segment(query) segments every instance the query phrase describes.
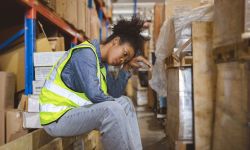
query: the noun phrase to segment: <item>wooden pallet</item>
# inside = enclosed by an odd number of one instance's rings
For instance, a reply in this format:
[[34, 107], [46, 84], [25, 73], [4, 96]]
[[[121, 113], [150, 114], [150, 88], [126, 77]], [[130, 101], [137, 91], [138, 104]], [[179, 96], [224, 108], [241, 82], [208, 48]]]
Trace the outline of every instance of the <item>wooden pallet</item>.
[[249, 61], [250, 59], [250, 47], [248, 43], [246, 42], [239, 42], [241, 43], [237, 43], [224, 46], [220, 47], [214, 49], [213, 52], [214, 59], [216, 63], [221, 63], [237, 61]]
[[193, 62], [193, 57], [191, 56], [185, 56], [179, 59], [174, 57], [175, 56], [171, 56], [165, 59], [167, 60], [165, 62], [167, 66], [167, 68], [171, 68], [182, 67], [188, 67], [192, 66]]
[[46, 133], [43, 129], [39, 129], [30, 133], [11, 142], [1, 146], [0, 150], [67, 150], [74, 149], [76, 141], [77, 142], [82, 142], [84, 146], [82, 149], [93, 150], [101, 150], [101, 146], [99, 141], [99, 137], [100, 135], [98, 131], [93, 131], [87, 134], [82, 135], [80, 136], [76, 136], [64, 138], [58, 138], [52, 137]]
[[168, 145], [167, 149], [170, 150], [194, 150], [194, 145], [192, 141], [181, 140], [177, 140], [174, 142], [168, 141]]

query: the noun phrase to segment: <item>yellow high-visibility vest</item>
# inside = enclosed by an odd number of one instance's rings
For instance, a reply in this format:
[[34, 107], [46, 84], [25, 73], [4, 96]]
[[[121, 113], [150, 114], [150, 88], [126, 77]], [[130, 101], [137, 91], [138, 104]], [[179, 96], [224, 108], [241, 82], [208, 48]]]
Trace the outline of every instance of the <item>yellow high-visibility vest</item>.
[[96, 74], [99, 80], [101, 87], [102, 91], [106, 94], [107, 94], [106, 71], [105, 67], [100, 68], [99, 59], [95, 48], [90, 42], [86, 41], [76, 46], [71, 49], [64, 54], [53, 67], [46, 79], [45, 83], [41, 91], [41, 93], [39, 97], [40, 111], [40, 121], [42, 125], [45, 125], [53, 122], [57, 120], [58, 119], [70, 109], [90, 104], [92, 104], [92, 103], [86, 95], [85, 93], [81, 93], [74, 91], [65, 85], [65, 84], [62, 80], [61, 75], [63, 70], [70, 59], [74, 51], [75, 50], [80, 48], [82, 49], [86, 48], [90, 48], [94, 53], [96, 57], [97, 67], [97, 72]]

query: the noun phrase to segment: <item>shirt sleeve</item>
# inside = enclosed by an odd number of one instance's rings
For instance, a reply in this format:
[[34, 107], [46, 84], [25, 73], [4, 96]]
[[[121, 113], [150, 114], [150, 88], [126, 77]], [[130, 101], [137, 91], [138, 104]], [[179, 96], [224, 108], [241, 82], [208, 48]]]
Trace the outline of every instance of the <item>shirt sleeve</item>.
[[108, 93], [115, 98], [117, 98], [123, 95], [129, 78], [131, 77], [131, 73], [127, 71], [123, 70], [120, 70], [117, 78], [116, 78], [110, 73], [107, 74], [107, 81], [108, 89]]
[[72, 56], [71, 60], [73, 71], [75, 72], [75, 76], [79, 82], [80, 90], [84, 92], [87, 96], [93, 103], [97, 103], [107, 101], [113, 101], [114, 99], [112, 96], [106, 95], [104, 93], [101, 89], [100, 83], [98, 78], [97, 75], [97, 67], [96, 57], [94, 53], [91, 49], [87, 48], [83, 49], [80, 49], [75, 51]]

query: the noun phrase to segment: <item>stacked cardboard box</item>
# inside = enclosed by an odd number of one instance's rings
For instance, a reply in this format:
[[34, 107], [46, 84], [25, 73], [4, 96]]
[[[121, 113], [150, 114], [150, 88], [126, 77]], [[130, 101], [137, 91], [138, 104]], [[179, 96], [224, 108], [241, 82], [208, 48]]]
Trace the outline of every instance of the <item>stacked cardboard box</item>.
[[33, 82], [33, 95], [27, 95], [29, 96], [25, 98], [28, 100], [26, 100], [28, 104], [26, 112], [23, 113], [23, 127], [26, 128], [42, 128], [40, 124], [39, 111], [39, 95], [44, 84], [45, 80], [47, 76], [51, 70], [54, 64], [56, 64], [56, 63], [65, 52], [63, 51], [61, 52], [42, 52], [34, 53], [34, 59], [35, 75], [35, 79]]

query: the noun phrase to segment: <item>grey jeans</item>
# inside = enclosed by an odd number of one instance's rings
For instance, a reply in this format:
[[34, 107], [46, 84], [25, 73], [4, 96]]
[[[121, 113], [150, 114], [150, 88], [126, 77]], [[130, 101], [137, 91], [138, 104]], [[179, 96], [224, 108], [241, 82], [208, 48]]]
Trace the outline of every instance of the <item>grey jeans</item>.
[[123, 96], [119, 98], [116, 98], [115, 101], [108, 101], [100, 103], [90, 105], [73, 109], [64, 114], [58, 121], [45, 126], [44, 127], [45, 131], [52, 136], [60, 137], [81, 135], [82, 134], [87, 133], [95, 129], [100, 130], [102, 137], [102, 142], [105, 150], [142, 150], [142, 147], [140, 134], [135, 109], [131, 100], [127, 96]]

